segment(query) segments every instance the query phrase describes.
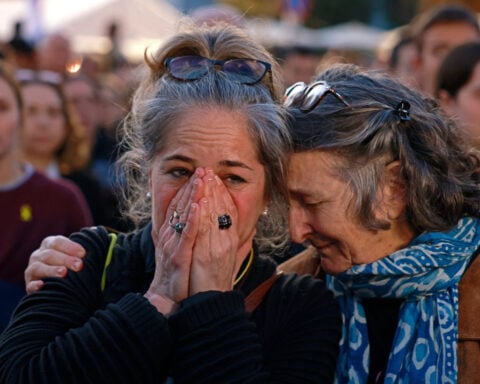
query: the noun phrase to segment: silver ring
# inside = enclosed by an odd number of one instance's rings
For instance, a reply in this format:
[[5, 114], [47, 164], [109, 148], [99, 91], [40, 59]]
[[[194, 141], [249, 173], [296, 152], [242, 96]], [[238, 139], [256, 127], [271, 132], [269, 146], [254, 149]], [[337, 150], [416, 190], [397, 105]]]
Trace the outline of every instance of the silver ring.
[[231, 218], [228, 214], [224, 214], [220, 216], [218, 216], [218, 222], [220, 231], [221, 230], [228, 229], [232, 224], [232, 222]]
[[170, 216], [169, 221], [169, 225], [173, 227], [175, 224], [173, 222], [174, 220], [178, 220], [180, 217], [180, 215], [174, 210], [173, 214]]
[[176, 231], [175, 232], [181, 235], [185, 227], [185, 223], [179, 222], [175, 224], [170, 224], [171, 228], [172, 228]]

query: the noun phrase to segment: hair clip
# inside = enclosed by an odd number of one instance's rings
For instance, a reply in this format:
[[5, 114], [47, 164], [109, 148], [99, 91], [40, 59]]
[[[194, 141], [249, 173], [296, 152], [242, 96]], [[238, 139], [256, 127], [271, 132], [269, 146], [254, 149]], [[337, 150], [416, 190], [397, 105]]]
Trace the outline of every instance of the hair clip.
[[410, 103], [404, 100], [402, 100], [396, 107], [394, 111], [394, 113], [398, 116], [401, 121], [410, 121]]

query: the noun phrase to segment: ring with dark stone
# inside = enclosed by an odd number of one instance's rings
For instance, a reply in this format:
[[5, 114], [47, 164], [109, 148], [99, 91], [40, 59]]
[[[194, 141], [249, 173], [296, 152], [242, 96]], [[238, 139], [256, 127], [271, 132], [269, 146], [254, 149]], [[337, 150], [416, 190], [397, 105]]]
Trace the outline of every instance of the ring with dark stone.
[[219, 229], [222, 230], [230, 228], [231, 224], [232, 226], [232, 221], [230, 216], [228, 214], [224, 214], [218, 217], [218, 219]]

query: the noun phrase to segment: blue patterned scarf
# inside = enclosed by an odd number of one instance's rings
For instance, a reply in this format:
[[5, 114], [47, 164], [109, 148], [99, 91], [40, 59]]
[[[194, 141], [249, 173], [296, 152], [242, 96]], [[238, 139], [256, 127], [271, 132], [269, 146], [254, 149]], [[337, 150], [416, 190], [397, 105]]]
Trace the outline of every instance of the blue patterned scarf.
[[361, 302], [361, 298], [404, 298], [399, 314], [399, 321], [386, 369], [385, 383], [456, 383], [457, 365], [458, 301], [458, 284], [473, 254], [480, 244], [480, 221], [475, 218], [463, 218], [451, 231], [425, 233], [414, 239], [407, 247], [371, 264], [359, 265], [335, 277], [327, 276], [327, 284], [339, 301], [343, 318], [343, 329], [336, 375], [336, 383], [367, 383], [369, 360], [369, 344], [365, 313]]

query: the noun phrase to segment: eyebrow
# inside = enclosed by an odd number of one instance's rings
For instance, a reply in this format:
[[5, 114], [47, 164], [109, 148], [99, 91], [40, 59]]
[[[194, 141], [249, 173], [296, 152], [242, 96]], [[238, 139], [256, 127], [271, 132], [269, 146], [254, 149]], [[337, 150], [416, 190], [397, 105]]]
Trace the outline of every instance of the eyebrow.
[[[238, 167], [247, 169], [253, 171], [253, 169], [244, 163], [239, 161], [227, 160], [222, 160], [221, 162], [220, 160], [220, 165], [230, 167]], [[187, 156], [181, 155], [173, 155], [166, 158], [165, 157], [165, 161], [178, 160], [189, 163], [193, 163], [194, 161], [193, 159]]]

